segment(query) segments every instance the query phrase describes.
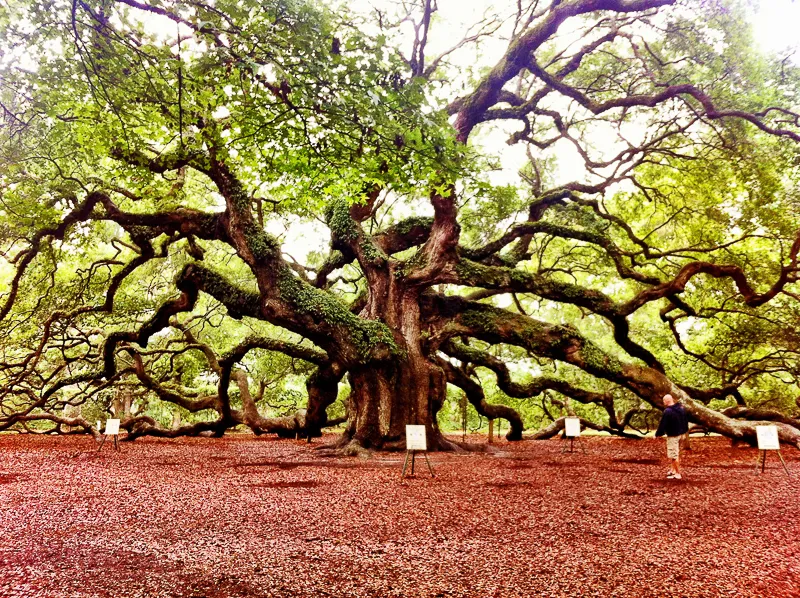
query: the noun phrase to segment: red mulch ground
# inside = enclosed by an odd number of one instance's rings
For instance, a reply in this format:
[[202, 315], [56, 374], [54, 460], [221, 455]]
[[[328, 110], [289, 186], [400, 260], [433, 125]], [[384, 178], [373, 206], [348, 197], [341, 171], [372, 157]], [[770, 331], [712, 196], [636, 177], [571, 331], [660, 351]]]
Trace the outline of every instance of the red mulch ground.
[[560, 454], [560, 440], [499, 445], [502, 452], [491, 455], [432, 455], [436, 476], [432, 481], [420, 460], [416, 478], [400, 481], [401, 455], [380, 454], [370, 460], [321, 458], [303, 442], [245, 438], [135, 442], [116, 454], [108, 443], [98, 456], [89, 438], [25, 438], [4, 436], [0, 438], [0, 597], [86, 597], [409, 596], [800, 596], [800, 453], [784, 449], [793, 477], [787, 478], [773, 454], [764, 475], [755, 474], [756, 450], [733, 448], [722, 438], [697, 439], [686, 459], [686, 478], [679, 482], [664, 480], [663, 440], [628, 441], [596, 437], [584, 439], [590, 454]]

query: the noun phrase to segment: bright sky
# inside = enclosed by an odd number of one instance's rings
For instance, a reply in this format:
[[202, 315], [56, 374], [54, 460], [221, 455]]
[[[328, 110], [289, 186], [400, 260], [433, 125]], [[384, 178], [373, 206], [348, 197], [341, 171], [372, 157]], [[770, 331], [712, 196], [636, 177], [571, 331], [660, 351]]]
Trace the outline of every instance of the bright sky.
[[[767, 52], [784, 52], [788, 48], [795, 48], [794, 61], [800, 64], [800, 0], [743, 0], [752, 6], [755, 41]], [[513, 11], [516, 3], [508, 0], [437, 0], [439, 22], [432, 26], [430, 55], [435, 55], [438, 50], [447, 48], [462, 38], [465, 28], [476, 21], [494, 6], [501, 6], [503, 11]], [[327, 242], [327, 232], [321, 224], [310, 225], [314, 230], [309, 234], [309, 225], [299, 226], [295, 223], [272, 222], [270, 232], [283, 236], [284, 248], [300, 261], [305, 261], [306, 253], [313, 249], [322, 249]], [[491, 174], [491, 179], [498, 184], [516, 181], [518, 168], [526, 161], [523, 146], [509, 147], [504, 143], [508, 134], [498, 130], [482, 141], [497, 149], [497, 154], [501, 156], [502, 169]], [[572, 181], [574, 172], [583, 170], [583, 161], [570, 145], [563, 144], [556, 151], [558, 158], [558, 171]], [[387, 7], [393, 5], [395, 0], [352, 0], [352, 4], [363, 10], [373, 7]], [[485, 48], [490, 53], [502, 53], [506, 44], [501, 41], [497, 47]], [[311, 237], [323, 241], [319, 248], [308, 242]]]
[[[788, 48], [796, 49], [795, 61], [800, 63], [800, 0], [743, 0], [751, 8], [753, 15], [752, 23], [756, 40], [765, 51], [780, 52]], [[508, 6], [503, 10], [513, 10], [514, 3], [500, 0], [438, 0], [439, 14], [447, 23], [468, 23], [492, 6]], [[388, 4], [391, 0], [355, 0], [359, 4], [365, 3], [377, 7]]]
[[[755, 39], [764, 51], [783, 53], [790, 49], [794, 50], [793, 60], [800, 65], [800, 0], [742, 0], [751, 7]], [[437, 20], [433, 25], [428, 56], [434, 55], [460, 40], [468, 26], [480, 20], [483, 15], [497, 12], [497, 6], [506, 17], [515, 10], [516, 3], [509, 0], [437, 0], [438, 9]], [[321, 225], [310, 225], [315, 231], [309, 235], [309, 225], [300, 226], [295, 223], [270, 222], [270, 232], [283, 236], [284, 246], [297, 260], [304, 261], [308, 251], [323, 248], [324, 242], [318, 247], [308, 242], [308, 238], [327, 239], [327, 233]], [[523, 147], [509, 148], [504, 144], [507, 134], [498, 131], [489, 139], [483, 139], [484, 143], [498, 147], [502, 156], [503, 170], [493, 173], [492, 179], [497, 183], [507, 182], [516, 176], [516, 171], [525, 160]], [[558, 149], [559, 170], [572, 175], [576, 168], [582, 169], [583, 163], [573, 148]], [[351, 5], [358, 10], [371, 12], [370, 8], [378, 8], [385, 12], [393, 12], [391, 7], [396, 7], [396, 0], [350, 0]], [[506, 42], [499, 41], [484, 46], [485, 57], [499, 55], [504, 51]], [[175, 27], [170, 23], [165, 26], [165, 34], [171, 35]], [[692, 0], [698, 2], [708, 0]]]
[[794, 60], [800, 64], [800, 17], [800, 0], [762, 0], [753, 18], [754, 36], [764, 50], [772, 52], [781, 52], [787, 48], [791, 48], [795, 51]]

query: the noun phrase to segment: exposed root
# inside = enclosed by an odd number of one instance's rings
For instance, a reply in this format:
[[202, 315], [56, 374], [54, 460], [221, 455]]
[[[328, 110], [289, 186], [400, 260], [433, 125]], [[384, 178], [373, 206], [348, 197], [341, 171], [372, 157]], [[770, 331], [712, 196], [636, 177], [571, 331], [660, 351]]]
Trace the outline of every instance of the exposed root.
[[337, 442], [321, 446], [316, 449], [318, 454], [322, 457], [357, 457], [363, 459], [369, 459], [372, 455], [372, 451], [362, 446], [358, 441], [351, 439], [349, 440], [345, 439], [345, 442]]
[[468, 452], [483, 453], [492, 453], [497, 452], [497, 448], [490, 444], [486, 443], [472, 443], [450, 440], [441, 435], [439, 442], [439, 444], [435, 450], [446, 452], [464, 453]]

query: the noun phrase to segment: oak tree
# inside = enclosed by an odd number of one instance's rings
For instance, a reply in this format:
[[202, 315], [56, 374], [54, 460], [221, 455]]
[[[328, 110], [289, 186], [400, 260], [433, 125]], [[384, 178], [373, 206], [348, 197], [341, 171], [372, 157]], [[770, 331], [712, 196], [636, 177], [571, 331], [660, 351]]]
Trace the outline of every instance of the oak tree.
[[[455, 448], [436, 423], [450, 388], [459, 389], [481, 416], [508, 421], [508, 440], [521, 440], [525, 422], [512, 401], [535, 399], [553, 422], [539, 437], [555, 434], [565, 413], [584, 413], [587, 425], [623, 436], [669, 392], [683, 400], [692, 422], [704, 429], [751, 441], [759, 421], [777, 422], [781, 438], [800, 447], [800, 432], [791, 399], [796, 392], [800, 213], [800, 75], [792, 61], [756, 52], [740, 8], [724, 2], [660, 0], [561, 0], [511, 3], [479, 19], [455, 43], [433, 0], [421, 0], [363, 13], [302, 2], [129, 0], [9, 4], [0, 9], [2, 110], [1, 159], [3, 294], [0, 310], [3, 332], [0, 430], [31, 429], [35, 420], [88, 432], [92, 420], [64, 412], [108, 393], [138, 397], [139, 410], [122, 409], [129, 436], [216, 433], [244, 424], [257, 433], [315, 436], [329, 423], [328, 409], [346, 388], [346, 427], [338, 449], [402, 448], [406, 423], [425, 424], [432, 447]], [[306, 379], [307, 408], [269, 417], [260, 410], [289, 375]], [[160, 404], [214, 416], [168, 425], [153, 414]], [[487, 384], [510, 400], [487, 401]]]

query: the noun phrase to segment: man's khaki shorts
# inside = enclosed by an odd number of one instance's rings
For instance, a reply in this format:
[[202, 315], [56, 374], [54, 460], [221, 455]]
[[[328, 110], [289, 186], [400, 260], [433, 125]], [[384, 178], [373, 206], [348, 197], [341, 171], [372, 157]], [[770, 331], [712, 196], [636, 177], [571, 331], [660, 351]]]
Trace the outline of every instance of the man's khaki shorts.
[[672, 460], [676, 460], [679, 459], [680, 444], [681, 436], [668, 436], [666, 439], [667, 453], [667, 457]]

